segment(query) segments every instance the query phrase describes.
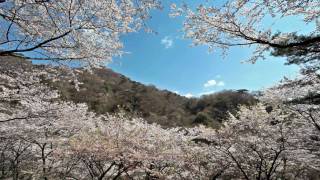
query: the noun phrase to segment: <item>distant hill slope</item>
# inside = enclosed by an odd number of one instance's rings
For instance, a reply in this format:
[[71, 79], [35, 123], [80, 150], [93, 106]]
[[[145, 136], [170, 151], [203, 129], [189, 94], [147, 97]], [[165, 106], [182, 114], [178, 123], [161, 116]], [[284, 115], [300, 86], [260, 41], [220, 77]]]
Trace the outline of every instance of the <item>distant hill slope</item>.
[[[98, 113], [111, 113], [123, 110], [130, 114], [142, 117], [151, 123], [157, 123], [165, 127], [182, 126], [192, 126], [198, 124], [204, 124], [215, 128], [219, 127], [220, 123], [228, 116], [227, 111], [236, 114], [239, 105], [252, 105], [256, 103], [255, 97], [243, 91], [223, 91], [215, 94], [204, 96], [198, 99], [189, 99], [166, 90], [159, 90], [153, 86], [147, 86], [132, 80], [107, 68], [95, 69], [90, 72], [83, 69], [76, 69], [74, 74], [81, 83], [79, 92], [76, 90], [74, 84], [67, 75], [63, 75], [67, 72], [65, 69], [56, 67], [61, 71], [58, 81], [52, 82], [47, 82], [53, 89], [58, 89], [61, 94], [61, 98], [68, 101], [73, 101], [77, 103], [87, 103], [90, 109]], [[0, 66], [8, 68], [21, 68], [28, 70], [35, 68], [42, 68], [46, 70], [47, 66], [41, 65], [34, 65], [20, 57], [0, 57]]]

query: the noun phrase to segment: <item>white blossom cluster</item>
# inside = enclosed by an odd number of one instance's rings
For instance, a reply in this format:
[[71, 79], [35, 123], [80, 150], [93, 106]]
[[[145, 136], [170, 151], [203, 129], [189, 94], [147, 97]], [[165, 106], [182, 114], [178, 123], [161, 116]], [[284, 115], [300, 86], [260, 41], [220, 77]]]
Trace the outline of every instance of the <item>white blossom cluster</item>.
[[[171, 6], [172, 11], [170, 15], [174, 17], [182, 15], [186, 17], [183, 30], [186, 38], [192, 39], [194, 45], [207, 45], [210, 51], [219, 49], [222, 50], [224, 55], [227, 53], [230, 48], [237, 46], [244, 47], [251, 47], [254, 49], [253, 54], [248, 61], [255, 63], [259, 59], [263, 59], [267, 56], [266, 52], [272, 48], [293, 48], [300, 47], [292, 36], [296, 33], [280, 33], [275, 31], [275, 25], [278, 21], [287, 17], [295, 17], [299, 19], [303, 18], [303, 22], [307, 24], [315, 24], [315, 29], [308, 35], [317, 37], [317, 41], [312, 42], [319, 44], [319, 27], [320, 2], [317, 0], [295, 0], [291, 1], [285, 0], [229, 0], [221, 2], [223, 5], [214, 5], [210, 0], [194, 8], [185, 4], [180, 7], [175, 4]], [[319, 45], [314, 49], [318, 56], [319, 49]], [[301, 46], [307, 45], [302, 43]]]
[[273, 87], [269, 88], [264, 91], [264, 96], [260, 98], [263, 100], [270, 100], [275, 101], [286, 102], [300, 99], [307, 98], [311, 96], [315, 96], [320, 94], [320, 76], [317, 72], [314, 72], [303, 75], [299, 75], [301, 76], [292, 80], [288, 79], [285, 79], [281, 82]]
[[113, 56], [120, 55], [123, 46], [119, 36], [132, 32], [134, 32], [144, 27], [144, 21], [150, 17], [149, 13], [151, 9], [157, 9], [161, 7], [157, 0], [139, 0], [135, 1], [129, 0], [57, 0], [53, 1], [21, 0], [8, 0], [0, 4], [0, 55], [6, 55], [14, 53], [21, 53], [32, 52], [25, 55], [33, 59], [45, 59], [63, 62], [65, 61], [76, 60], [85, 65], [96, 66], [105, 65], [105, 63], [110, 61]]

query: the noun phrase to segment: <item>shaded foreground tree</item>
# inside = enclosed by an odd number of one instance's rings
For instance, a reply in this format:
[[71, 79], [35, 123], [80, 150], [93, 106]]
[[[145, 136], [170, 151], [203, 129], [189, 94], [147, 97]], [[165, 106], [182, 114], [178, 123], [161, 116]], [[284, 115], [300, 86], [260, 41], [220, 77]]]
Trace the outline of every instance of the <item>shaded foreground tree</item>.
[[[214, 50], [218, 48], [226, 52], [232, 47], [237, 46], [246, 46], [255, 48], [253, 55], [248, 61], [255, 62], [261, 58], [265, 58], [266, 52], [271, 51], [273, 55], [287, 57], [287, 64], [301, 64], [313, 69], [319, 69], [320, 38], [319, 29], [320, 2], [316, 0], [297, 0], [293, 1], [281, 0], [227, 0], [221, 5], [207, 5], [209, 4], [199, 5], [195, 10], [185, 5], [182, 7], [177, 7], [174, 3], [172, 6], [172, 16], [184, 14], [186, 18], [184, 25], [185, 36], [192, 39], [195, 45], [203, 44], [208, 45], [210, 49]], [[289, 17], [298, 18], [302, 18], [305, 23], [316, 27], [308, 34], [298, 34], [299, 32], [292, 32], [288, 33], [282, 32], [277, 32], [274, 26], [275, 22]], [[265, 25], [270, 23], [270, 26]]]
[[156, 0], [141, 0], [137, 1], [125, 0], [116, 1], [110, 0], [60, 0], [56, 1], [18, 0], [9, 0], [0, 3], [0, 56], [18, 53], [22, 53], [27, 57], [34, 59], [39, 59], [61, 61], [80, 60], [81, 63], [94, 66], [101, 65], [111, 60], [112, 56], [121, 54], [122, 43], [119, 39], [121, 35], [139, 30], [140, 28], [145, 27], [144, 22], [149, 17], [149, 10], [156, 8], [160, 8], [160, 3]]

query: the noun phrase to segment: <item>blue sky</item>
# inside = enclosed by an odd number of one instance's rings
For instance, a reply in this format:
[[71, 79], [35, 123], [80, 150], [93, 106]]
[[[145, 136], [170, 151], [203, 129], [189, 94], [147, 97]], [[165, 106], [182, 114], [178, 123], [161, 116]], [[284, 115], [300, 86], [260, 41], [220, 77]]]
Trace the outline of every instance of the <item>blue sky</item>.
[[[182, 38], [181, 27], [182, 29], [183, 18], [172, 18], [168, 17], [170, 1], [164, 2], [164, 10], [152, 12], [152, 19], [147, 23], [158, 34], [148, 34], [141, 32], [128, 35], [123, 38], [126, 53], [120, 58], [115, 58], [113, 62], [107, 66], [114, 70], [136, 81], [146, 84], [151, 84], [161, 89], [166, 89], [183, 95], [192, 96], [199, 96], [203, 94], [219, 91], [225, 89], [240, 89], [259, 90], [268, 87], [282, 79], [284, 76], [293, 77], [298, 74], [299, 68], [296, 66], [284, 66], [284, 59], [272, 57], [270, 57], [265, 61], [260, 61], [255, 64], [241, 63], [241, 61], [249, 58], [251, 50], [247, 48], [233, 48], [224, 60], [219, 53], [209, 53], [206, 46], [190, 47], [191, 41]], [[295, 19], [291, 18], [284, 21], [279, 28], [282, 31], [291, 31], [298, 27], [304, 27]]]

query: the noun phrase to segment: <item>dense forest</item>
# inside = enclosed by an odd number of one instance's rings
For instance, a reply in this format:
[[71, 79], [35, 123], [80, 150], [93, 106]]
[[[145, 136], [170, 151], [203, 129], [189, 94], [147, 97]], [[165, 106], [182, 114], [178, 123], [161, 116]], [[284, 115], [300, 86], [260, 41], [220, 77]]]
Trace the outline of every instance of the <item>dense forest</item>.
[[204, 96], [198, 99], [194, 97], [190, 99], [166, 90], [160, 90], [151, 85], [147, 86], [131, 80], [124, 76], [105, 68], [94, 69], [92, 73], [85, 71], [78, 71], [77, 77], [81, 84], [78, 92], [74, 87], [74, 85], [66, 81], [58, 81], [52, 85], [59, 90], [64, 100], [70, 100], [77, 103], [87, 103], [90, 109], [98, 113], [114, 113], [123, 110], [128, 113], [142, 117], [150, 123], [157, 123], [166, 127], [183, 126], [191, 126], [197, 124], [204, 124], [213, 127], [218, 127], [221, 122], [227, 118], [228, 112], [235, 113], [240, 105], [254, 105], [256, 102], [255, 98], [247, 92], [241, 92], [230, 90], [223, 91], [215, 94]]

